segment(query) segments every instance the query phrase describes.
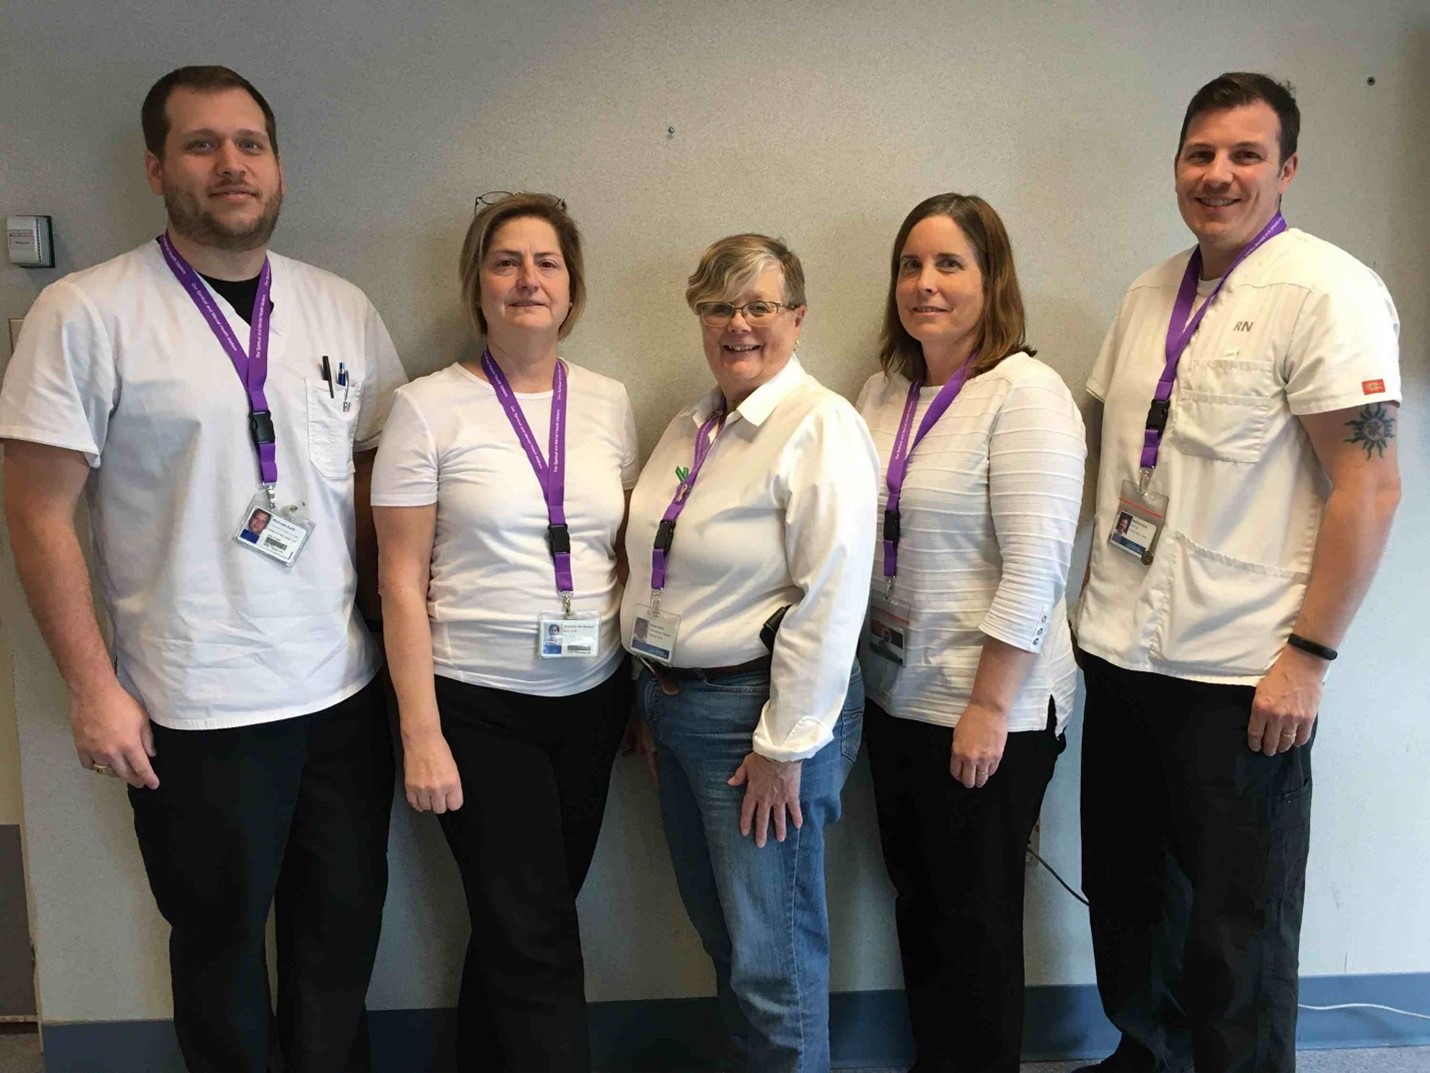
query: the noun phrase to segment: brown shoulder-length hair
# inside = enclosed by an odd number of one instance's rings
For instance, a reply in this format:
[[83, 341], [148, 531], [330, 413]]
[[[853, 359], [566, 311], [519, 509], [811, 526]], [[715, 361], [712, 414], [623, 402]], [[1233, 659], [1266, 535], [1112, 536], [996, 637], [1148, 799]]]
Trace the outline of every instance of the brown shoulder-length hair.
[[459, 260], [462, 303], [469, 322], [479, 336], [486, 337], [488, 328], [481, 306], [481, 266], [498, 230], [506, 223], [517, 218], [538, 218], [550, 224], [557, 236], [562, 256], [568, 271], [571, 306], [558, 332], [558, 339], [565, 339], [577, 323], [586, 303], [587, 295], [580, 233], [563, 200], [550, 194], [521, 192], [511, 194], [493, 202], [478, 201], [478, 209], [465, 237]]
[[1026, 317], [1017, 279], [1011, 244], [1002, 221], [994, 209], [980, 196], [945, 193], [931, 197], [918, 204], [906, 217], [893, 244], [885, 315], [880, 340], [879, 362], [886, 373], [898, 372], [910, 380], [922, 380], [927, 374], [920, 343], [905, 330], [899, 316], [897, 291], [902, 253], [911, 231], [923, 219], [940, 215], [949, 217], [964, 233], [975, 251], [983, 277], [983, 305], [971, 376], [986, 372], [1010, 355], [1018, 352], [1037, 353], [1026, 342]]

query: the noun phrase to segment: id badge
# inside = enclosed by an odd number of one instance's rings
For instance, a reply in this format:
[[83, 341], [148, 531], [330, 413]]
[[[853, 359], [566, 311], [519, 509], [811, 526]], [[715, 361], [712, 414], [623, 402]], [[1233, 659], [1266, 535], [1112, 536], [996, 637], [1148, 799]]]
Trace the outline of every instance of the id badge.
[[895, 665], [902, 666], [905, 661], [905, 650], [909, 629], [909, 611], [886, 598], [871, 594], [866, 630], [866, 643], [870, 652]]
[[275, 510], [269, 503], [266, 495], [261, 493], [254, 496], [246, 508], [234, 537], [235, 541], [242, 546], [274, 560], [286, 567], [291, 567], [304, 547], [314, 528], [314, 523], [297, 513], [296, 507], [285, 511]]
[[1168, 501], [1167, 497], [1151, 491], [1141, 491], [1135, 482], [1124, 479], [1109, 541], [1112, 547], [1149, 565], [1153, 560], [1157, 543], [1164, 525]]
[[670, 665], [673, 659], [680, 617], [647, 605], [637, 605], [630, 649], [635, 653], [665, 665]]
[[593, 658], [598, 654], [601, 620], [596, 612], [574, 612], [568, 615], [560, 611], [539, 612], [538, 625], [538, 652], [540, 657], [548, 659], [567, 658]]

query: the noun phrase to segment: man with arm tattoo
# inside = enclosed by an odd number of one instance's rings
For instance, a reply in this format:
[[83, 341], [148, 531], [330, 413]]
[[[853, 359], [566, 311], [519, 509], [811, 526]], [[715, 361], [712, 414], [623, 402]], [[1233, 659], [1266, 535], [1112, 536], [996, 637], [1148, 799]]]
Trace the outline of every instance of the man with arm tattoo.
[[1198, 90], [1186, 112], [1174, 169], [1178, 206], [1198, 245], [1143, 274], [1128, 291], [1087, 384], [1102, 406], [1100, 456], [1090, 570], [1077, 616], [1087, 686], [1082, 775], [1083, 883], [1089, 899], [1098, 984], [1105, 1011], [1123, 1035], [1115, 1053], [1091, 1069], [1114, 1073], [1293, 1071], [1300, 931], [1311, 808], [1310, 752], [1325, 674], [1378, 565], [1400, 493], [1395, 432], [1400, 393], [1397, 313], [1381, 279], [1349, 254], [1286, 224], [1280, 201], [1296, 174], [1299, 111], [1288, 87], [1258, 74], [1226, 74]]

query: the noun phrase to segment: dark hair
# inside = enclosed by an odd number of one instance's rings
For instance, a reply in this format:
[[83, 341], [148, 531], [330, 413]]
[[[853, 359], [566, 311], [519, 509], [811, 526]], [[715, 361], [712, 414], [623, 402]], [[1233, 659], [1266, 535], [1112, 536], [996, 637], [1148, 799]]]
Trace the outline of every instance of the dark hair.
[[586, 288], [580, 231], [561, 199], [546, 193], [517, 192], [491, 203], [478, 201], [479, 207], [465, 237], [459, 260], [459, 272], [463, 305], [470, 324], [480, 336], [487, 336], [488, 327], [481, 305], [481, 266], [493, 239], [503, 225], [517, 218], [535, 218], [547, 222], [555, 231], [568, 273], [571, 306], [559, 329], [558, 338], [565, 339], [578, 321], [586, 302]]
[[182, 87], [209, 93], [230, 89], [242, 89], [252, 97], [263, 112], [268, 139], [275, 158], [278, 154], [275, 116], [266, 99], [250, 82], [231, 69], [223, 66], [207, 65], [180, 67], [161, 77], [148, 91], [141, 107], [141, 122], [146, 148], [161, 160], [171, 124], [165, 106], [174, 89]]
[[906, 331], [899, 316], [897, 289], [903, 249], [913, 228], [925, 218], [944, 215], [954, 221], [973, 246], [983, 277], [983, 303], [971, 372], [973, 377], [989, 370], [1011, 354], [1019, 352], [1036, 353], [1026, 342], [1026, 319], [1009, 238], [998, 213], [980, 196], [949, 193], [932, 196], [915, 207], [904, 220], [894, 241], [884, 322], [880, 339], [879, 362], [886, 373], [898, 372], [911, 381], [923, 379], [927, 372], [920, 343]]
[[1263, 101], [1271, 107], [1279, 121], [1280, 163], [1285, 163], [1297, 150], [1301, 115], [1290, 82], [1279, 82], [1266, 75], [1252, 72], [1228, 72], [1217, 77], [1199, 89], [1187, 106], [1178, 141], [1178, 155], [1185, 143], [1187, 131], [1193, 119], [1205, 113], [1223, 111]]

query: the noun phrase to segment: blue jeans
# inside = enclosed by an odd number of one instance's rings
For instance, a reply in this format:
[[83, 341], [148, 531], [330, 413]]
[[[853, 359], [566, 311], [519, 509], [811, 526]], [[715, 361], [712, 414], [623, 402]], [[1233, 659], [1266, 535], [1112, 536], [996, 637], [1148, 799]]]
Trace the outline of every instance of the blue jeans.
[[858, 753], [862, 730], [863, 684], [856, 664], [832, 741], [802, 765], [801, 779], [802, 829], [790, 828], [783, 844], [771, 837], [762, 849], [738, 830], [744, 790], [726, 784], [752, 748], [752, 736], [769, 693], [769, 672], [761, 670], [710, 680], [694, 678], [670, 682], [671, 696], [646, 668], [641, 671], [637, 692], [642, 713], [657, 744], [662, 820], [682, 900], [714, 965], [719, 1003], [735, 1055], [754, 1073], [827, 1073], [829, 1067], [829, 941], [824, 879], [824, 827], [840, 818], [840, 791]]

